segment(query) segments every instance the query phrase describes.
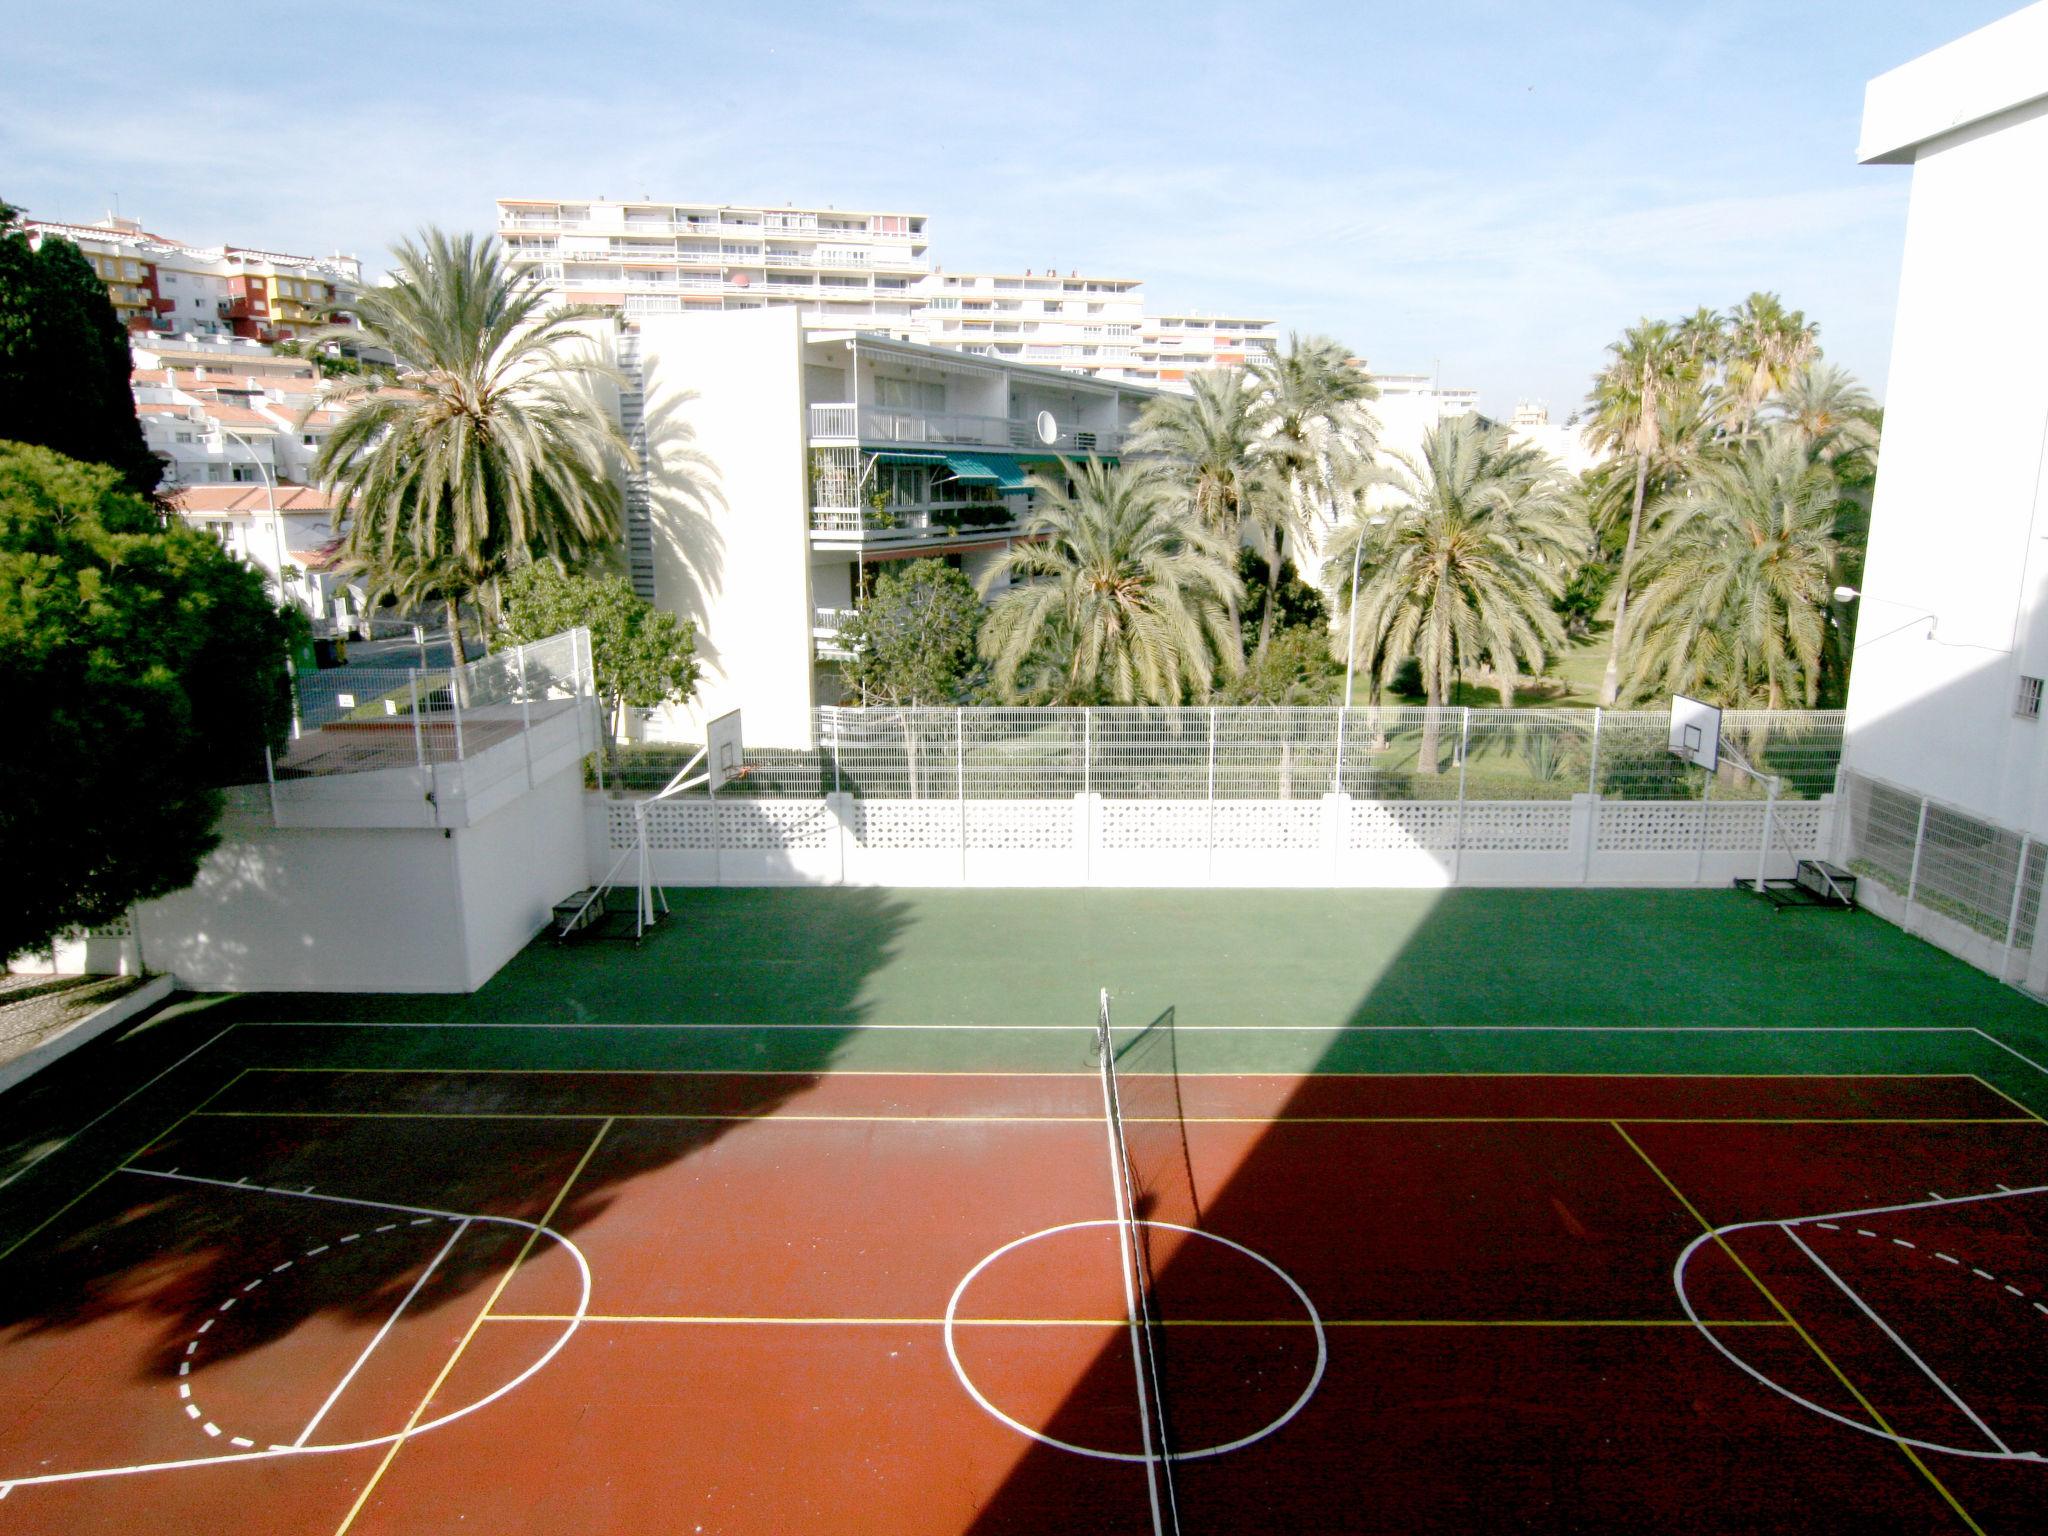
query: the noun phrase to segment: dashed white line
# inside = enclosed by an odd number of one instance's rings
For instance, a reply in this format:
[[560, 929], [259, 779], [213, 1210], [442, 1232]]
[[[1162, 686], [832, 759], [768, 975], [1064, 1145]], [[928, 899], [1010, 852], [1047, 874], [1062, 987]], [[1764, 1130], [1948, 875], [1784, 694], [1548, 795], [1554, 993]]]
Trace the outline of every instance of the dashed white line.
[[1893, 1238], [1892, 1241], [1895, 1245], [1910, 1249], [1914, 1249], [1916, 1245], [1909, 1241], [1901, 1238]]
[[219, 1437], [222, 1433], [219, 1426], [209, 1420], [201, 1426], [205, 1432], [210, 1437]]

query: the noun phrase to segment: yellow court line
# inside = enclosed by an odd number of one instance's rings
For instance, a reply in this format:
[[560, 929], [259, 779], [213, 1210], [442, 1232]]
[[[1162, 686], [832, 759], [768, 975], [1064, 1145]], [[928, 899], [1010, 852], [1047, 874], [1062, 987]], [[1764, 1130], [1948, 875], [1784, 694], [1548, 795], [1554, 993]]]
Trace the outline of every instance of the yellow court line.
[[493, 1307], [556, 1214], [613, 1123], [608, 1118], [598, 1130], [511, 1263], [402, 1428], [337, 1529], [336, 1536], [345, 1536], [377, 1487], [381, 1479], [452, 1372]]
[[93, 1193], [158, 1142], [172, 1134], [188, 1120], [202, 1114], [205, 1106], [234, 1086], [250, 1069], [246, 1067], [202, 1100], [198, 1106], [179, 1115], [177, 1119], [155, 1133], [134, 1151], [119, 1160], [103, 1174], [0, 1252], [0, 1262], [4, 1260]]
[[1979, 1074], [1968, 1074], [1989, 1091], [2020, 1109], [2028, 1119], [2048, 1125], [2048, 1120], [2011, 1094], [1985, 1079]]
[[[869, 1317], [624, 1314], [519, 1314], [491, 1313], [486, 1321], [559, 1325], [577, 1321], [588, 1324], [718, 1326], [944, 1326], [945, 1317]], [[1502, 1319], [1325, 1319], [1320, 1322], [1324, 1328], [1689, 1328], [1696, 1325], [1688, 1318]], [[955, 1327], [1128, 1327], [1128, 1316], [1096, 1318], [954, 1318]], [[1160, 1319], [1160, 1326], [1212, 1328], [1311, 1328], [1315, 1321], [1303, 1317], [1280, 1319]], [[1716, 1328], [1787, 1327], [1782, 1319], [1704, 1320], [1704, 1326]]]
[[[484, 1110], [468, 1112], [351, 1111], [302, 1108], [192, 1111], [207, 1118], [415, 1120], [652, 1121], [735, 1123], [758, 1121], [832, 1123], [981, 1124], [1101, 1124], [1101, 1115], [810, 1114], [777, 1109], [729, 1113], [568, 1111], [542, 1112]], [[1498, 1125], [1543, 1124], [1608, 1126], [1617, 1122], [1642, 1125], [1991, 1125], [2044, 1123], [2032, 1114], [2000, 1117], [1796, 1117], [1490, 1116], [1124, 1116], [1124, 1124], [1377, 1125]]]
[[1728, 1242], [1618, 1122], [1613, 1128], [1731, 1261], [1804, 1342], [1886, 1435], [1892, 1440], [1976, 1536], [1984, 1536], [1983, 1530], [1912, 1446], [1902, 1442], [1881, 1413], [1855, 1385], [1818, 1342], [1753, 1271]]

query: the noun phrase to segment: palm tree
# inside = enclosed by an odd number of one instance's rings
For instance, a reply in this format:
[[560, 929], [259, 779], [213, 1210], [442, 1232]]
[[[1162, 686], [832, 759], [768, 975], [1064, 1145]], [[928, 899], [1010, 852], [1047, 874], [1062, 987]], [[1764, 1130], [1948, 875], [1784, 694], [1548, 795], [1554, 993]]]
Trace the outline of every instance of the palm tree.
[[1189, 396], [1163, 395], [1146, 408], [1130, 446], [1132, 452], [1159, 456], [1186, 516], [1219, 537], [1233, 552], [1242, 541], [1252, 500], [1267, 493], [1255, 447], [1258, 431], [1249, 377], [1240, 369], [1209, 369], [1192, 374]]
[[1630, 616], [1628, 692], [1635, 698], [1666, 691], [1690, 693], [1730, 707], [1813, 705], [1820, 685], [1830, 591], [1838, 556], [1836, 525], [1841, 496], [1835, 474], [1791, 429], [1779, 425], [1732, 456], [1707, 466], [1665, 510], [1645, 555], [1641, 600]]
[[1270, 643], [1276, 615], [1275, 600], [1289, 536], [1303, 540], [1327, 529], [1369, 474], [1375, 453], [1377, 426], [1365, 403], [1378, 395], [1368, 373], [1352, 364], [1348, 350], [1328, 337], [1291, 335], [1285, 350], [1256, 362], [1249, 369], [1257, 431], [1256, 458], [1266, 471], [1247, 507], [1268, 567], [1267, 595], [1255, 650], [1262, 654]]
[[1878, 407], [1875, 398], [1846, 370], [1810, 360], [1785, 382], [1774, 403], [1774, 418], [1795, 431], [1808, 450], [1827, 463], [1853, 454], [1874, 458], [1878, 442]]
[[1041, 652], [1053, 644], [1066, 656], [1057, 701], [1174, 704], [1206, 696], [1219, 666], [1233, 672], [1238, 664], [1237, 630], [1230, 616], [1243, 591], [1231, 566], [1229, 547], [1217, 534], [1176, 513], [1174, 492], [1158, 471], [1139, 466], [1110, 466], [1092, 457], [1075, 465], [1062, 460], [1066, 478], [1034, 477], [1035, 505], [1017, 542], [983, 575], [983, 593], [1007, 578], [1023, 582], [997, 597], [981, 630], [980, 645], [1000, 694], [1017, 698], [1022, 680], [1044, 685]]
[[1608, 348], [1609, 360], [1595, 380], [1588, 402], [1592, 417], [1590, 433], [1608, 452], [1635, 457], [1635, 477], [1625, 543], [1615, 589], [1615, 619], [1600, 694], [1601, 705], [1613, 705], [1619, 689], [1621, 643], [1651, 467], [1663, 444], [1666, 412], [1687, 377], [1687, 360], [1674, 326], [1645, 318]]
[[1802, 311], [1788, 310], [1777, 294], [1754, 292], [1730, 314], [1725, 358], [1725, 407], [1728, 431], [1743, 441], [1754, 436], [1763, 403], [1782, 390], [1791, 378], [1819, 354], [1818, 325], [1807, 322]]
[[[1437, 718], [1458, 669], [1484, 662], [1498, 680], [1503, 705], [1511, 708], [1518, 663], [1540, 673], [1548, 650], [1564, 643], [1563, 627], [1552, 606], [1571, 563], [1587, 546], [1584, 520], [1571, 483], [1547, 454], [1512, 442], [1506, 430], [1470, 416], [1448, 420], [1427, 434], [1419, 458], [1395, 453], [1386, 526], [1375, 528], [1360, 509], [1335, 535], [1329, 569], [1344, 564], [1356, 539], [1368, 539], [1373, 562], [1358, 595], [1358, 656], [1376, 660], [1383, 683], [1411, 656], [1419, 663], [1429, 714], [1419, 764], [1424, 772], [1438, 772]], [[1348, 607], [1346, 591], [1336, 589], [1336, 606]]]
[[488, 588], [495, 574], [537, 557], [577, 566], [618, 540], [622, 496], [612, 468], [632, 460], [631, 449], [586, 385], [615, 377], [574, 324], [596, 310], [548, 309], [538, 279], [509, 267], [495, 239], [448, 235], [430, 226], [417, 241], [401, 241], [391, 283], [363, 291], [353, 309], [361, 327], [344, 333], [397, 356], [400, 388], [360, 379], [324, 402], [344, 415], [315, 458], [311, 474], [333, 494], [349, 557], [360, 567], [399, 579], [408, 563], [433, 571], [432, 589], [451, 592], [452, 571], [466, 572], [469, 594]]

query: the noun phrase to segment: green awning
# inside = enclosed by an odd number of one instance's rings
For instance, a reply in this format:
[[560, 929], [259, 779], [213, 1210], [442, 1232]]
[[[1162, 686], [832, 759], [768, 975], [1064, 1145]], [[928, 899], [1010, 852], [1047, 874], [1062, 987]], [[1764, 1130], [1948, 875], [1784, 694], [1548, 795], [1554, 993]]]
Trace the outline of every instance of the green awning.
[[949, 456], [941, 452], [929, 451], [886, 450], [876, 452], [871, 456], [874, 463], [886, 463], [938, 465], [948, 461]]
[[1028, 490], [1028, 472], [1017, 455], [991, 453], [981, 454], [950, 453], [945, 456], [947, 465], [954, 478], [962, 483], [994, 486], [1005, 493]]

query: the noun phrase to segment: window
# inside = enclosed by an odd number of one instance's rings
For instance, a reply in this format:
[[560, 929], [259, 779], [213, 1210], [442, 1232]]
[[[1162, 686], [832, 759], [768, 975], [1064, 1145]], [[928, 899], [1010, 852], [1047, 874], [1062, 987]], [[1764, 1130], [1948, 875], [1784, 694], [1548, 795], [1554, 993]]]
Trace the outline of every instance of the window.
[[2040, 717], [2043, 695], [2044, 683], [2042, 678], [2022, 675], [2019, 681], [2014, 713], [2020, 718], [2034, 720]]

